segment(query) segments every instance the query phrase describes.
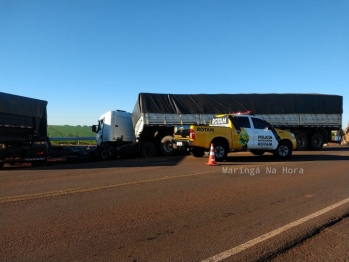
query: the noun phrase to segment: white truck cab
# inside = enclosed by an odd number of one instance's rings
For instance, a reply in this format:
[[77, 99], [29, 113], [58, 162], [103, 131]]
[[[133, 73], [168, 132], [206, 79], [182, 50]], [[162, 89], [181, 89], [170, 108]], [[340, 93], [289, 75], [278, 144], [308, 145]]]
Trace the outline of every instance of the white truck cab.
[[97, 146], [102, 146], [105, 144], [115, 144], [120, 145], [128, 143], [132, 143], [134, 140], [134, 133], [133, 129], [131, 113], [125, 111], [120, 110], [110, 111], [105, 113], [100, 117], [98, 121], [98, 125], [92, 125], [92, 131], [96, 133], [96, 138]]

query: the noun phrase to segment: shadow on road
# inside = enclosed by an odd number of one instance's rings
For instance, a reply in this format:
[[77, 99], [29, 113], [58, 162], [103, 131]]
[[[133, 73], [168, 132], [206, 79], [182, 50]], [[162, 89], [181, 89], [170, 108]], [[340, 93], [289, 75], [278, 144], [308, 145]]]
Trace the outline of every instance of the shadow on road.
[[[186, 155], [178, 155], [176, 156], [161, 156], [152, 158], [122, 157], [115, 160], [104, 161], [100, 161], [85, 159], [72, 158], [62, 162], [58, 162], [51, 161], [45, 166], [35, 167], [31, 167], [29, 163], [14, 165], [12, 166], [6, 165], [1, 169], [5, 171], [25, 170], [27, 169], [34, 170], [77, 169], [85, 169], [116, 168], [139, 167], [166, 166], [177, 166], [182, 160], [186, 158], [190, 161], [196, 162], [198, 161], [207, 162], [208, 157], [207, 155], [202, 158], [196, 158]], [[249, 152], [239, 153], [230, 153], [226, 161], [218, 162], [218, 164], [227, 165], [241, 164], [242, 161], [246, 165], [250, 165], [258, 163], [271, 162], [287, 162], [310, 161], [349, 161], [349, 147], [343, 147], [335, 146], [333, 147], [327, 147], [320, 151], [294, 151], [293, 155], [288, 160], [281, 160], [276, 158], [270, 153], [265, 153], [265, 155], [259, 156], [252, 156]], [[337, 152], [341, 154], [336, 154]]]
[[273, 155], [269, 154], [265, 154], [267, 155], [259, 156], [228, 156], [227, 160], [221, 163], [227, 164], [226, 163], [242, 162], [246, 163], [253, 162], [288, 162], [309, 161], [335, 161], [344, 160], [348, 161], [349, 160], [349, 156], [331, 155], [325, 154], [327, 155], [294, 155], [292, 156], [288, 159], [284, 160], [276, 159]]
[[348, 151], [349, 153], [349, 148], [348, 146], [344, 146], [336, 145], [337, 146], [322, 147], [324, 148], [320, 151], [309, 151], [312, 152], [316, 152], [331, 151]]
[[[320, 151], [294, 151], [292, 156], [288, 159], [284, 160], [277, 159], [270, 153], [266, 153], [262, 156], [244, 155], [239, 155], [232, 153], [229, 154], [227, 160], [223, 163], [244, 162], [284, 162], [313, 161], [349, 161], [349, 147], [327, 147]], [[340, 155], [335, 154], [335, 152], [340, 152]]]
[[114, 168], [141, 167], [164, 166], [174, 166], [181, 162], [187, 155], [180, 155], [178, 156], [167, 157], [163, 156], [162, 157], [146, 158], [119, 158], [114, 160], [100, 161], [95, 160], [91, 161], [84, 159], [69, 159], [66, 161], [49, 161], [46, 166], [32, 167], [30, 163], [26, 163], [11, 165], [6, 165], [0, 170], [6, 171], [31, 170], [44, 170], [67, 169], [91, 169], [110, 168]]

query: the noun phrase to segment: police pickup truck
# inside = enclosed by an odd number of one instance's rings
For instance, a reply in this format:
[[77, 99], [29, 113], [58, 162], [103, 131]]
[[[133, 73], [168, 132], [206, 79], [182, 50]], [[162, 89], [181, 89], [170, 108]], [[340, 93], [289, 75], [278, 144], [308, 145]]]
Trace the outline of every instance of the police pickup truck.
[[274, 128], [269, 123], [262, 119], [253, 115], [235, 114], [227, 114], [225, 115], [218, 115], [210, 120], [210, 125], [190, 125], [189, 132], [177, 127], [173, 142], [173, 146], [179, 150], [189, 151], [194, 157], [202, 157], [205, 151], [209, 151], [212, 142], [214, 146], [215, 160], [220, 161], [225, 160], [229, 151], [239, 151], [248, 150], [255, 155], [262, 155], [266, 152], [270, 152], [275, 156], [281, 159], [285, 159], [290, 157], [293, 150], [297, 147], [295, 136], [290, 132]]

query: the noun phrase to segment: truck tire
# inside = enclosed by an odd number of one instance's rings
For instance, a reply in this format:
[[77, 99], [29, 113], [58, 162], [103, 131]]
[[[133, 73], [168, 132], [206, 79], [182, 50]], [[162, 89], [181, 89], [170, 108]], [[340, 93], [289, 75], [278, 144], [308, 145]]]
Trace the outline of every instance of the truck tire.
[[292, 154], [292, 147], [290, 143], [283, 141], [281, 141], [278, 146], [276, 150], [273, 153], [273, 155], [280, 159], [285, 159], [289, 158]]
[[226, 144], [222, 142], [215, 142], [214, 145], [215, 160], [218, 161], [222, 161], [226, 159], [227, 157], [228, 152], [228, 148]]
[[157, 156], [157, 152], [155, 144], [152, 142], [146, 142], [142, 145], [141, 146], [141, 156], [145, 158], [153, 157]]
[[297, 146], [297, 150], [306, 150], [308, 147], [308, 139], [306, 135], [302, 133], [296, 135]]
[[192, 149], [194, 150], [190, 151], [190, 154], [194, 156], [195, 157], [203, 157], [205, 153], [203, 149]]
[[324, 143], [324, 139], [322, 135], [318, 133], [316, 133], [312, 135], [310, 141], [310, 145], [311, 149], [315, 150], [319, 150], [322, 149]]
[[250, 150], [251, 154], [253, 155], [260, 156], [264, 154], [265, 152], [266, 151], [254, 150]]
[[162, 154], [166, 156], [171, 156], [175, 154], [176, 152], [176, 150], [172, 147], [172, 143], [173, 137], [171, 136], [166, 136], [161, 140], [160, 145], [160, 149]]
[[110, 154], [109, 150], [103, 149], [99, 152], [99, 156], [101, 160], [108, 160], [110, 158]]

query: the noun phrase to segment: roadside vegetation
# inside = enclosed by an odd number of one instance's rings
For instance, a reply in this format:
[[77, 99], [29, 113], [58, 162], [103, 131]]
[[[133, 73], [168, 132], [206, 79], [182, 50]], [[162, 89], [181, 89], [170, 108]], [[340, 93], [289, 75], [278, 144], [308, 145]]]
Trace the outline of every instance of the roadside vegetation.
[[[82, 126], [78, 125], [78, 126], [63, 125], [65, 126], [57, 125], [49, 125], [47, 129], [48, 137], [51, 138], [76, 138], [91, 137], [95, 137], [96, 134], [91, 130], [91, 126], [85, 126], [87, 125]], [[52, 141], [51, 139], [51, 144], [54, 145], [94, 145], [96, 144], [95, 140], [80, 140], [76, 139], [78, 140], [70, 140]]]

